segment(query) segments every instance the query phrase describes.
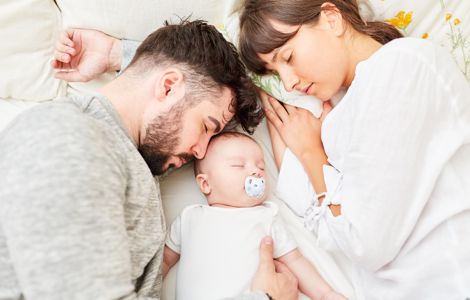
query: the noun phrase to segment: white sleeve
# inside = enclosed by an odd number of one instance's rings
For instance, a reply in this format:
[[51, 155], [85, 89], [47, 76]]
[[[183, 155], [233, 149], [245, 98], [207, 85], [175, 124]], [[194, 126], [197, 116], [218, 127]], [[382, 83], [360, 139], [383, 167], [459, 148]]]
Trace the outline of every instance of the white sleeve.
[[354, 261], [367, 269], [375, 271], [394, 259], [412, 232], [431, 194], [443, 167], [462, 144], [464, 132], [468, 132], [459, 118], [457, 101], [463, 100], [451, 92], [449, 87], [453, 79], [442, 75], [436, 66], [413, 53], [401, 52], [390, 52], [381, 56], [380, 61], [370, 62], [367, 69], [368, 75], [358, 79], [348, 101], [354, 101], [354, 111], [350, 111], [354, 116], [348, 125], [352, 128], [351, 141], [346, 151], [340, 172], [333, 169], [337, 174], [337, 184], [332, 190], [328, 189], [327, 203], [342, 203], [341, 216], [334, 218], [328, 208], [317, 214], [319, 236], [331, 236], [339, 247]]
[[166, 245], [172, 250], [179, 254], [181, 251], [181, 215], [179, 215], [172, 223], [168, 232], [166, 241]]
[[306, 210], [312, 204], [312, 200], [315, 193], [308, 176], [299, 160], [288, 147], [284, 152], [277, 183], [276, 190], [278, 195], [296, 215], [303, 217]]
[[292, 238], [291, 234], [286, 227], [280, 216], [276, 215], [274, 217], [271, 229], [271, 235], [274, 242], [274, 252], [273, 254], [274, 258], [278, 258], [297, 248], [297, 246], [295, 242]]

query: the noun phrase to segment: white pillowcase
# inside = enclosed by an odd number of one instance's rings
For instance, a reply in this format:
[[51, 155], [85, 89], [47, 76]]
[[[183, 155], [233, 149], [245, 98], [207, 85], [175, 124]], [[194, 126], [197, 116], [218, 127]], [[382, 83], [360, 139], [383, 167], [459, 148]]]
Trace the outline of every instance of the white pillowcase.
[[0, 98], [8, 99], [12, 98], [24, 100], [41, 101], [52, 99], [60, 94], [61, 86], [60, 81], [53, 78], [53, 71], [49, 64], [53, 54], [53, 46], [56, 40], [56, 35], [60, 18], [58, 9], [52, 0], [17, 0], [13, 1], [0, 1], [0, 39], [1, 43], [0, 52]]

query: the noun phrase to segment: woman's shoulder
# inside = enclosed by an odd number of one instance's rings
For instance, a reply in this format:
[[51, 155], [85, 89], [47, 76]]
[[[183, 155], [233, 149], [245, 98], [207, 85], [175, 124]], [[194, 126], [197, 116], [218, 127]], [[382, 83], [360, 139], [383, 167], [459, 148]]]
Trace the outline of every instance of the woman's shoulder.
[[434, 63], [436, 57], [441, 55], [445, 52], [440, 46], [430, 41], [417, 38], [408, 37], [404, 38], [400, 38], [390, 41], [379, 49], [369, 60], [374, 63], [381, 62], [391, 62], [396, 63], [397, 60], [407, 59], [405, 60], [416, 59], [416, 62]]

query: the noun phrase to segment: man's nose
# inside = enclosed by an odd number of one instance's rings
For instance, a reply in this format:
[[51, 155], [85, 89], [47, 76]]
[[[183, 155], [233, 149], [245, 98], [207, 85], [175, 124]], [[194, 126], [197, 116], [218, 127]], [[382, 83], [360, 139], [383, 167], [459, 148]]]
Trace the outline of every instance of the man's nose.
[[207, 150], [208, 141], [200, 141], [192, 147], [192, 153], [196, 159], [201, 159], [204, 157]]

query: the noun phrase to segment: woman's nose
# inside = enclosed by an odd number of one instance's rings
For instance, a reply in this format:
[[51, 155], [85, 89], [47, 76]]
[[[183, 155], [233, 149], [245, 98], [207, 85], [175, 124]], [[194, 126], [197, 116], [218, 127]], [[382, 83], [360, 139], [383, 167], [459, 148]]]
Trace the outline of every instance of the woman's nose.
[[294, 91], [297, 86], [299, 81], [298, 79], [293, 72], [287, 69], [281, 69], [283, 70], [279, 70], [279, 75], [286, 91], [289, 92]]

